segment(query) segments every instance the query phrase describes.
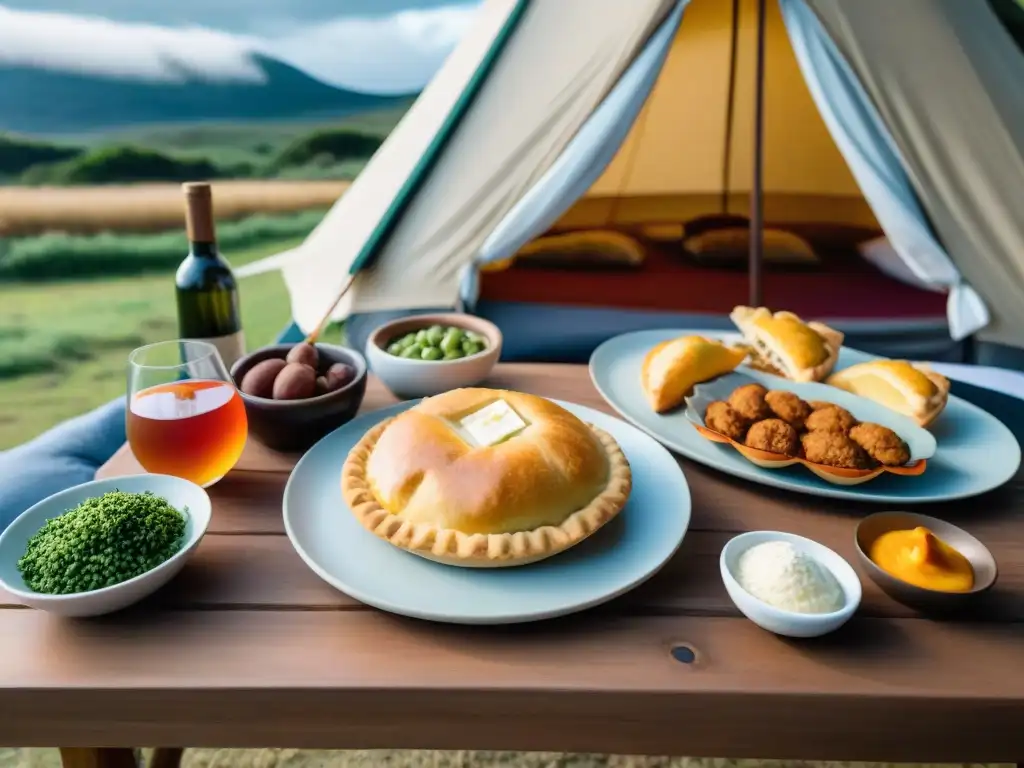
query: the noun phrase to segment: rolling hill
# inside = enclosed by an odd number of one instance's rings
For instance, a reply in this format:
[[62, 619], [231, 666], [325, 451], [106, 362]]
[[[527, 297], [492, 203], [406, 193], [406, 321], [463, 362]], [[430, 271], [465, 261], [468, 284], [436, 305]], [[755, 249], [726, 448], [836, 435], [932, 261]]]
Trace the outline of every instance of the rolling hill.
[[72, 73], [21, 66], [0, 66], [0, 130], [31, 134], [71, 134], [150, 124], [327, 118], [387, 108], [408, 101], [408, 96], [394, 97], [355, 92], [330, 86], [281, 61], [254, 53], [253, 60], [264, 72], [264, 82], [217, 82], [204, 79], [180, 65], [182, 77], [176, 82], [159, 82]]

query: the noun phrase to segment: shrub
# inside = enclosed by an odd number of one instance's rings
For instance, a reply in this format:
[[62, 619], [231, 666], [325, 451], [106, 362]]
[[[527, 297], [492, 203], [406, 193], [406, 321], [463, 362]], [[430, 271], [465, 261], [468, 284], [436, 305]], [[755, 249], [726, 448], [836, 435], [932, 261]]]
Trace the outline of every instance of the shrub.
[[315, 160], [318, 165], [322, 165], [343, 160], [370, 158], [384, 140], [378, 136], [349, 129], [318, 130], [299, 139], [286, 147], [269, 166], [269, 171], [274, 174], [285, 168], [310, 164]]
[[35, 165], [42, 163], [54, 163], [72, 158], [81, 155], [82, 151], [79, 147], [60, 146], [0, 136], [0, 175], [11, 176], [18, 175]]
[[[15, 238], [0, 242], [0, 281], [53, 281], [78, 278], [93, 278], [134, 275], [174, 269], [187, 254], [187, 240], [182, 230], [150, 234], [125, 235], [107, 232], [94, 235], [68, 235], [61, 233], [50, 233], [35, 237]], [[255, 215], [239, 221], [222, 223], [218, 228], [218, 239], [221, 250], [226, 253], [253, 247], [262, 243], [293, 239], [307, 235], [322, 219], [324, 211], [317, 209], [286, 215]]]
[[221, 175], [219, 167], [204, 158], [190, 159], [171, 157], [156, 151], [126, 146], [115, 146], [95, 150], [62, 164], [53, 182], [67, 184], [99, 184], [123, 182], [168, 181], [186, 181], [194, 179], [216, 178]]

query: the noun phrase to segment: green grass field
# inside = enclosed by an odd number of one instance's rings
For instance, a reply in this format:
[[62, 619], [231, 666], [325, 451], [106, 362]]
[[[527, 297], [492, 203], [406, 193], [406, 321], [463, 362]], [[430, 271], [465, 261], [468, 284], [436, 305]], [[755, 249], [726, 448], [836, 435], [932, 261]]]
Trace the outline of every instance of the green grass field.
[[[0, 288], [0, 450], [20, 444], [63, 420], [82, 413], [124, 393], [126, 356], [135, 346], [176, 337], [176, 326], [172, 272], [130, 278], [36, 285], [8, 284]], [[289, 320], [290, 310], [284, 284], [278, 272], [251, 277], [241, 283], [242, 317], [249, 349], [271, 343]], [[224, 254], [236, 266], [297, 245], [298, 239]]]
[[193, 123], [177, 125], [154, 125], [84, 134], [30, 137], [67, 146], [80, 146], [91, 148], [119, 145], [127, 145], [157, 150], [181, 158], [206, 158], [218, 164], [229, 165], [242, 162], [260, 163], [274, 156], [298, 138], [314, 131], [343, 128], [382, 137], [387, 136], [407, 109], [407, 104], [393, 108], [346, 116], [329, 120], [249, 121], [234, 123]]

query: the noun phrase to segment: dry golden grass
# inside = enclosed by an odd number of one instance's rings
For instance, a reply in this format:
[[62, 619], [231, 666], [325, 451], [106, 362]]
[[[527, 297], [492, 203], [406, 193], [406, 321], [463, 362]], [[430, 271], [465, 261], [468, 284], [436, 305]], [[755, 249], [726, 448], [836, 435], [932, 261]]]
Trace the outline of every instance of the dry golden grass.
[[[0, 236], [28, 236], [54, 231], [73, 233], [93, 233], [106, 230], [122, 232], [153, 232], [182, 226], [184, 213], [183, 197], [178, 183], [110, 186], [72, 187], [0, 187]], [[220, 220], [233, 220], [257, 213], [283, 213], [330, 206], [350, 186], [348, 181], [231, 180], [212, 182], [216, 216]]]

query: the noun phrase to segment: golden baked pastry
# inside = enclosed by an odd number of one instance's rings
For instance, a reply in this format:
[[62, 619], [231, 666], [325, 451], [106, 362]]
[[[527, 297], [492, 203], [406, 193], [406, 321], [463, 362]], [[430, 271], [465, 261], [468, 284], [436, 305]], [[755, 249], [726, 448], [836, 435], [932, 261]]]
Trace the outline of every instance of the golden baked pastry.
[[751, 348], [752, 362], [755, 366], [781, 375], [794, 381], [821, 381], [834, 369], [845, 334], [815, 321], [806, 323], [793, 313], [784, 311], [772, 313], [768, 308], [736, 306], [730, 316]]
[[432, 560], [458, 566], [487, 567], [518, 565], [541, 560], [577, 544], [618, 514], [627, 502], [631, 489], [631, 469], [615, 438], [546, 399], [523, 393], [482, 388], [463, 388], [432, 397], [369, 430], [349, 454], [342, 470], [342, 491], [348, 505], [364, 527], [395, 546]]
[[827, 384], [870, 399], [913, 419], [921, 426], [926, 426], [933, 422], [944, 409], [948, 400], [950, 383], [948, 379], [924, 364], [900, 360], [876, 360], [855, 365], [835, 373], [827, 380]]
[[699, 336], [685, 336], [660, 343], [650, 350], [643, 361], [641, 372], [641, 384], [650, 405], [657, 413], [663, 413], [679, 405], [687, 394], [695, 385], [734, 370], [746, 357], [747, 351]]

